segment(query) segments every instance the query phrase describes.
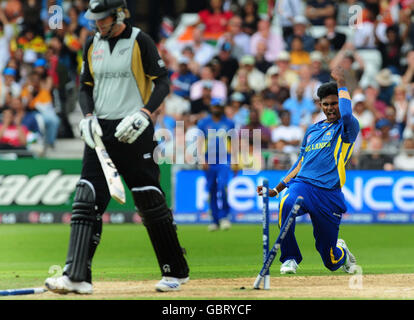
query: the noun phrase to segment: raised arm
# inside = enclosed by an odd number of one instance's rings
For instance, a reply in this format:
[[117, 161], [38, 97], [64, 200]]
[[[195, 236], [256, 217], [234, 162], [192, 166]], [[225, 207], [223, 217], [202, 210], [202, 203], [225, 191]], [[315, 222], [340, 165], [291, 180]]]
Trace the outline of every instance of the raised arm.
[[347, 88], [344, 73], [344, 69], [340, 66], [339, 66], [332, 70], [331, 76], [337, 83], [338, 89], [339, 105], [339, 109], [343, 123], [344, 127], [343, 140], [347, 142], [354, 142], [358, 134], [359, 130], [359, 123], [357, 119], [353, 116], [352, 111], [352, 103], [350, 95]]

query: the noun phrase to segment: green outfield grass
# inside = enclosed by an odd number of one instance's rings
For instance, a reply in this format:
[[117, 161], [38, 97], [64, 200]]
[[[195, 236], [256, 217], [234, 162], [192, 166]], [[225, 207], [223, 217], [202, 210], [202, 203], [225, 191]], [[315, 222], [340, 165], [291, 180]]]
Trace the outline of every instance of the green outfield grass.
[[[206, 226], [180, 225], [179, 230], [180, 239], [186, 250], [192, 278], [222, 278], [255, 277], [260, 269], [262, 258], [261, 225], [234, 225], [229, 231], [207, 232]], [[42, 286], [51, 266], [56, 265], [63, 267], [66, 255], [70, 229], [69, 225], [0, 225], [0, 289], [34, 286]], [[104, 225], [103, 237], [94, 260], [94, 280], [140, 280], [159, 279], [161, 275], [144, 226], [131, 225]], [[339, 237], [344, 238], [355, 255], [365, 274], [402, 273], [414, 273], [414, 259], [412, 241], [414, 226], [408, 225], [380, 225], [358, 226], [342, 225]], [[296, 230], [297, 238], [304, 258], [299, 270], [301, 275], [333, 275], [324, 266], [314, 247], [311, 225], [297, 225]], [[273, 276], [277, 276], [279, 265], [277, 260], [271, 270]], [[278, 230], [276, 226], [271, 227], [272, 236], [271, 243], [275, 240]], [[336, 272], [337, 276], [344, 273]]]

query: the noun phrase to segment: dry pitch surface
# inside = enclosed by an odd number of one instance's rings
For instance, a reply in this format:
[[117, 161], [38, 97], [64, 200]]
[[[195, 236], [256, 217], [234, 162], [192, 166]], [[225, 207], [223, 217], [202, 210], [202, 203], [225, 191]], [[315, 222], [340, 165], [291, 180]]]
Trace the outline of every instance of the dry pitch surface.
[[89, 296], [75, 294], [59, 295], [49, 292], [38, 295], [15, 297], [13, 299], [103, 299], [380, 299], [414, 299], [414, 274], [389, 274], [385, 275], [363, 275], [361, 279], [350, 276], [297, 276], [275, 277], [271, 278], [271, 290], [252, 290], [253, 278], [223, 279], [194, 279], [182, 286], [182, 290], [178, 292], [158, 293], [154, 290], [155, 281], [126, 281], [122, 282], [110, 281], [103, 281], [94, 283], [94, 294]]

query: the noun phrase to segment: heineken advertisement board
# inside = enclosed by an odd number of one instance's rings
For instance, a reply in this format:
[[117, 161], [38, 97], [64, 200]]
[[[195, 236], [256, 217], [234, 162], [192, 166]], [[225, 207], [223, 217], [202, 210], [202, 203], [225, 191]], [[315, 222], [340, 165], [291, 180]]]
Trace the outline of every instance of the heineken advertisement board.
[[[10, 161], [4, 160], [0, 161], [0, 223], [63, 223], [70, 222], [71, 208], [76, 184], [80, 178], [81, 166], [81, 160], [59, 160], [21, 159]], [[112, 199], [103, 218], [104, 222], [111, 223], [122, 223], [126, 222], [139, 223], [141, 219], [136, 212], [131, 195], [125, 185], [126, 195], [126, 204], [121, 205]], [[171, 168], [168, 164], [160, 166], [161, 172], [161, 184], [166, 194], [168, 205], [171, 205]]]

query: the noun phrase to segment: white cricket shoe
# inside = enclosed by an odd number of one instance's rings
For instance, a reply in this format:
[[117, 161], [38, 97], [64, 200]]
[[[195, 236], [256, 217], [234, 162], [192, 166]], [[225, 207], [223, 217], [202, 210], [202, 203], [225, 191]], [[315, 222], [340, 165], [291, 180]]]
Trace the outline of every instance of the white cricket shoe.
[[64, 294], [68, 293], [89, 294], [93, 294], [92, 284], [84, 281], [80, 282], [75, 282], [70, 280], [68, 276], [64, 275], [59, 277], [53, 277], [47, 278], [45, 282], [45, 286], [51, 291], [57, 293]]
[[220, 229], [223, 230], [229, 230], [231, 227], [231, 222], [227, 219], [225, 218], [221, 220], [220, 225]]
[[219, 230], [219, 226], [217, 224], [213, 223], [208, 226], [208, 231], [210, 231], [210, 232]]
[[342, 239], [338, 239], [337, 244], [337, 246], [341, 247], [346, 251], [347, 255], [346, 260], [342, 267], [343, 270], [347, 273], [354, 273], [354, 268], [351, 268], [356, 265], [356, 260], [355, 256], [351, 253], [344, 240]]
[[296, 271], [298, 267], [298, 265], [294, 259], [291, 259], [287, 260], [281, 265], [280, 270], [280, 274], [296, 274]]
[[185, 284], [189, 281], [189, 277], [183, 278], [168, 277], [164, 277], [155, 285], [156, 291], [161, 292], [176, 291], [180, 290], [180, 288], [181, 284]]

